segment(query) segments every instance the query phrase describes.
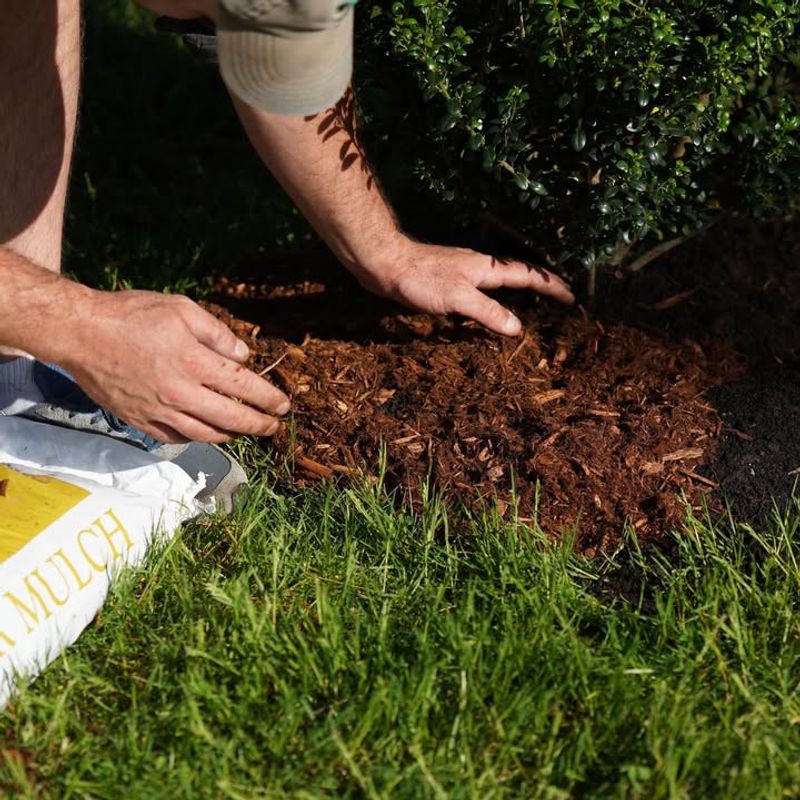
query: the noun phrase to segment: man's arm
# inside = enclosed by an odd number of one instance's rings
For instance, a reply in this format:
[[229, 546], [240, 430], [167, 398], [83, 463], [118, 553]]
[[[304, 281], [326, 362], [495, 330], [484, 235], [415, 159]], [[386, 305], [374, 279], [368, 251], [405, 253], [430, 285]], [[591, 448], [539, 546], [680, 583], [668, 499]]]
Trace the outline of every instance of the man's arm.
[[290, 403], [283, 393], [244, 367], [249, 349], [226, 326], [186, 297], [136, 291], [111, 293], [92, 290], [34, 264], [9, 249], [0, 247], [0, 342], [66, 368], [93, 399], [128, 422], [162, 441], [196, 440], [222, 442], [235, 433], [274, 434], [279, 424], [275, 416], [287, 413]]
[[[67, 318], [68, 313], [81, 305], [84, 287], [63, 278], [57, 273], [36, 265], [7, 247], [0, 246], [0, 344], [23, 351], [47, 361], [59, 362], [59, 349], [64, 346], [64, 339], [70, 322]], [[53, 338], [50, 332], [51, 327], [56, 330], [64, 329], [64, 336]]]
[[[231, 92], [234, 105], [258, 154], [343, 264], [354, 273], [365, 288], [420, 310], [440, 314], [457, 312], [480, 322], [495, 332], [513, 335], [520, 333], [520, 320], [480, 290], [504, 287], [534, 290], [568, 303], [574, 300], [567, 284], [546, 270], [518, 262], [506, 262], [471, 250], [431, 245], [415, 241], [402, 233], [380, 190], [359, 146], [352, 90], [333, 108], [309, 118], [278, 115], [254, 108]], [[154, 12], [178, 19], [206, 18], [217, 22], [219, 8], [218, 0], [136, 0]]]
[[533, 290], [567, 303], [574, 299], [567, 285], [552, 273], [518, 262], [501, 262], [492, 257], [466, 249], [424, 244], [404, 235], [386, 203], [358, 143], [353, 97], [350, 91], [335, 108], [309, 118], [274, 115], [252, 108], [232, 94], [233, 102], [247, 132], [259, 155], [343, 264], [354, 273], [365, 288], [417, 309], [438, 314], [456, 312], [472, 318], [499, 333], [514, 335], [520, 332], [520, 323], [513, 314], [480, 290], [504, 287]]
[[76, 119], [80, 62], [80, 3], [76, 0], [36, 3], [25, 0], [3, 0], [3, 21], [0, 27], [0, 359], [19, 356], [18, 350], [65, 367], [91, 397], [126, 421], [163, 441], [199, 440], [221, 441], [236, 433], [271, 434], [278, 424], [274, 416], [288, 409], [287, 397], [243, 366], [248, 347], [220, 322], [188, 299], [143, 292], [106, 293], [92, 290], [60, 277], [62, 223]]

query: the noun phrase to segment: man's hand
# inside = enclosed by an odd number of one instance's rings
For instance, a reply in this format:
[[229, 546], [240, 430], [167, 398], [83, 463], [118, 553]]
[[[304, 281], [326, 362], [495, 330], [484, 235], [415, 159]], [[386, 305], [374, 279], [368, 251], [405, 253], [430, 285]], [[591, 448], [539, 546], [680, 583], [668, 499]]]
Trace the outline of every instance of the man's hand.
[[479, 290], [500, 288], [529, 289], [549, 296], [564, 303], [572, 303], [575, 299], [568, 286], [562, 279], [546, 270], [520, 262], [503, 260], [467, 249], [425, 244], [404, 237], [392, 250], [388, 259], [376, 261], [374, 265], [354, 271], [367, 289], [421, 311], [437, 314], [458, 313], [475, 320], [494, 332], [512, 336], [520, 333], [521, 324], [515, 315]]
[[242, 366], [249, 356], [247, 345], [236, 337], [228, 327], [186, 297], [138, 291], [114, 293], [92, 292], [85, 296], [85, 304], [75, 310], [74, 325], [67, 333], [71, 343], [68, 353], [59, 362], [70, 371], [82, 388], [98, 403], [131, 424], [163, 442], [197, 441], [222, 442], [237, 434], [273, 435], [280, 427], [276, 417], [289, 412], [289, 399], [271, 384]]
[[382, 195], [359, 144], [352, 92], [348, 92], [336, 107], [311, 118], [286, 117], [255, 110], [233, 95], [234, 105], [257, 151], [328, 245], [365, 288], [419, 310], [440, 314], [455, 312], [472, 318], [499, 334], [515, 335], [520, 332], [520, 322], [507, 310], [480, 290], [501, 288], [530, 289], [569, 304], [575, 300], [566, 283], [546, 270], [517, 262], [509, 262], [469, 250], [420, 243], [404, 235]]

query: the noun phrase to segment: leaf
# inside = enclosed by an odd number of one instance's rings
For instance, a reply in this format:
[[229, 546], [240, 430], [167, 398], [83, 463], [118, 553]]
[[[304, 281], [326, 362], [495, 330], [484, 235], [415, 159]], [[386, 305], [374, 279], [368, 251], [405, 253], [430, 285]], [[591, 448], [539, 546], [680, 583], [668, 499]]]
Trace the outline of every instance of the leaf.
[[583, 150], [586, 144], [586, 134], [583, 128], [577, 128], [573, 134], [571, 141], [572, 148], [577, 152], [579, 152]]

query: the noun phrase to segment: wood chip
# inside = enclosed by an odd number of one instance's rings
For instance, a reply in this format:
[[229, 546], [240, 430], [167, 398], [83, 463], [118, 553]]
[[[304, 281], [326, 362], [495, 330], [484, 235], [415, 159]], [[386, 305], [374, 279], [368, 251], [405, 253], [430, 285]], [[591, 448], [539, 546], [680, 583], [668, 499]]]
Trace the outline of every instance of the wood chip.
[[641, 465], [641, 469], [644, 474], [649, 475], [658, 474], [663, 471], [663, 464], [660, 462], [654, 462], [645, 462]]
[[690, 459], [701, 458], [703, 455], [703, 450], [699, 448], [687, 448], [681, 449], [665, 455], [660, 459], [664, 462], [680, 461]]
[[688, 290], [682, 291], [667, 297], [656, 303], [651, 305], [641, 304], [639, 307], [644, 310], [651, 311], [661, 311], [669, 309], [685, 301], [693, 296], [698, 290], [693, 288]]
[[345, 415], [349, 410], [349, 406], [344, 402], [340, 400], [336, 399], [333, 403], [334, 406], [340, 414]]
[[702, 475], [696, 473], [689, 469], [679, 468], [677, 471], [691, 479], [714, 488], [719, 488], [719, 484], [716, 482]]
[[293, 393], [295, 389], [296, 377], [293, 373], [285, 369], [280, 363], [283, 359], [283, 357], [277, 361], [261, 373], [262, 375], [267, 372], [272, 371], [278, 380], [282, 383], [284, 388], [290, 393]]
[[563, 346], [559, 346], [555, 355], [553, 358], [553, 362], [557, 364], [563, 363], [567, 360], [568, 356], [568, 352], [567, 348]]
[[491, 468], [487, 471], [487, 475], [490, 481], [495, 482], [499, 481], [503, 476], [504, 472], [503, 467], [498, 465]]
[[391, 441], [390, 443], [394, 445], [401, 445], [406, 444], [420, 437], [420, 434], [414, 433], [414, 434], [398, 438]]
[[568, 426], [563, 426], [563, 427], [551, 434], [546, 438], [542, 441], [539, 447], [542, 448], [546, 447], [550, 445], [564, 433], [568, 430]]
[[379, 406], [383, 405], [396, 395], [396, 390], [392, 389], [380, 388], [375, 395], [375, 401]]
[[591, 409], [587, 411], [589, 415], [601, 417], [616, 418], [620, 417], [620, 413], [614, 411], [599, 409]]
[[300, 348], [294, 345], [287, 347], [286, 353], [286, 357], [292, 360], [300, 361], [304, 361], [307, 357], [305, 352]]
[[555, 389], [533, 395], [532, 399], [534, 403], [541, 405], [549, 403], [559, 399], [565, 395], [565, 390], [561, 389]]
[[358, 470], [352, 467], [344, 465], [332, 465], [330, 468], [332, 472], [353, 476], [358, 474]]
[[273, 370], [288, 356], [286, 352], [275, 361], [260, 372], [258, 376], [263, 376]]
[[520, 342], [513, 351], [505, 362], [507, 366], [530, 341], [527, 331]]
[[296, 465], [301, 469], [314, 475], [327, 478], [333, 476], [333, 470], [329, 467], [313, 460], [303, 455], [298, 455], [295, 459]]
[[590, 468], [584, 461], [577, 458], [573, 458], [572, 460], [581, 470], [589, 479], [596, 472]]
[[352, 452], [349, 448], [343, 448], [341, 452], [344, 459], [347, 463], [348, 467], [353, 470], [357, 471], [357, 466], [356, 461]]

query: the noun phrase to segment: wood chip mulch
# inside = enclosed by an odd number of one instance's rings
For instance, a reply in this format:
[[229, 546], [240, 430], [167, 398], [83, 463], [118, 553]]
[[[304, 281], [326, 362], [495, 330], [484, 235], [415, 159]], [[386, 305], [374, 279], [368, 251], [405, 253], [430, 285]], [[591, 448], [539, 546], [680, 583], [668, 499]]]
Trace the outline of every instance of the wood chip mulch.
[[[504, 515], [516, 499], [522, 519], [535, 518], [553, 536], [577, 524], [577, 546], [589, 555], [618, 543], [624, 524], [633, 526], [642, 540], [658, 541], [685, 516], [684, 498], [699, 510], [704, 501], [719, 509], [715, 483], [700, 468], [713, 460], [722, 426], [720, 415], [706, 398], [709, 390], [739, 378], [744, 364], [726, 342], [679, 341], [618, 322], [601, 324], [581, 309], [562, 310], [544, 302], [521, 313], [526, 333], [518, 339], [501, 339], [468, 322], [417, 315], [361, 297], [357, 288], [322, 282], [263, 286], [221, 281], [215, 299], [234, 309], [236, 316], [218, 304], [205, 305], [254, 347], [253, 368], [266, 374], [293, 398], [296, 429], [293, 457], [296, 481], [301, 484], [322, 478], [346, 479], [359, 471], [377, 474], [382, 446], [388, 451], [387, 480], [405, 501], [416, 503], [427, 478], [453, 502], [472, 505], [495, 502]], [[287, 451], [289, 439], [284, 432], [270, 446]]]

